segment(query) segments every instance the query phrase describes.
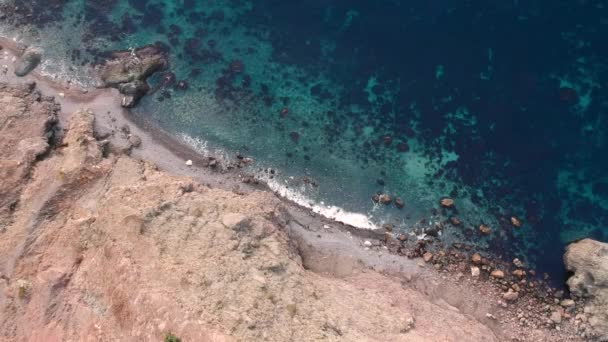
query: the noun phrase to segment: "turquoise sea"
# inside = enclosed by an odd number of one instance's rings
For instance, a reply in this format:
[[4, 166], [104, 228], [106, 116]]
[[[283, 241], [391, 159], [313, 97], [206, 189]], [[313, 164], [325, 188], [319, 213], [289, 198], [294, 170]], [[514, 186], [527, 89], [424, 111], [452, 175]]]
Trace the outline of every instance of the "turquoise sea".
[[[608, 241], [607, 60], [608, 9], [602, 1], [481, 1], [311, 0], [307, 1], [245, 0], [45, 0], [0, 0], [0, 33], [45, 49], [43, 72], [84, 84], [93, 84], [86, 67], [102, 62], [108, 51], [161, 42], [169, 48], [171, 60], [170, 72], [188, 87], [167, 86], [146, 97], [134, 111], [203, 152], [212, 151], [231, 156], [237, 151], [257, 160], [252, 170], [279, 193], [320, 213], [365, 229], [389, 223], [422, 239], [430, 226], [443, 225], [438, 240], [444, 243], [463, 242], [510, 260], [515, 256], [560, 280], [563, 275], [560, 256], [566, 243], [585, 236]], [[378, 192], [403, 200], [404, 208], [373, 203], [372, 196]], [[445, 196], [455, 200], [455, 208], [445, 209], [438, 203]], [[271, 180], [262, 170], [268, 168], [279, 170]], [[490, 235], [479, 234], [481, 223], [491, 228]], [[521, 228], [511, 224], [512, 216], [521, 221]], [[450, 217], [459, 217], [460, 225], [450, 223]]]

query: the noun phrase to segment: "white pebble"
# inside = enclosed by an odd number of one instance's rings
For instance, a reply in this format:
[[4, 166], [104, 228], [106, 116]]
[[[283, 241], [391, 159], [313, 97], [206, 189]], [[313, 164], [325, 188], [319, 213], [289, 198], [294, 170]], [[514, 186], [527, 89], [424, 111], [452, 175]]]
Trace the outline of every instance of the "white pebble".
[[372, 245], [372, 243], [368, 240], [367, 239], [364, 243], [364, 246], [369, 247], [373, 246]]
[[187, 160], [186, 163], [187, 166], [192, 166], [193, 164], [192, 160]]

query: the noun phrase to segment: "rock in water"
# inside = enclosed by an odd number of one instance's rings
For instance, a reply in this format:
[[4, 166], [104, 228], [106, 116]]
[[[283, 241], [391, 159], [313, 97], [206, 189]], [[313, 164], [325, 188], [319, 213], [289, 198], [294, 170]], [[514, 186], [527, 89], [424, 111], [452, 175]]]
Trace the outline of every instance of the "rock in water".
[[608, 340], [608, 244], [589, 239], [585, 239], [580, 241], [573, 243], [568, 246], [564, 255], [564, 262], [565, 266], [568, 271], [574, 272], [574, 275], [568, 279], [567, 284], [573, 296], [589, 298], [585, 307], [585, 313], [589, 315], [588, 321], [594, 335], [600, 340]]
[[22, 55], [15, 62], [15, 67], [14, 72], [16, 76], [20, 77], [24, 77], [37, 67], [41, 61], [42, 55], [41, 50], [31, 47], [26, 49]]
[[165, 69], [168, 64], [168, 56], [161, 46], [154, 45], [150, 45], [139, 49], [130, 51], [122, 51], [113, 53], [111, 60], [107, 61], [100, 71], [100, 76], [103, 87], [110, 87], [118, 89], [123, 96], [122, 106], [127, 108], [135, 106], [141, 97], [147, 94], [150, 88], [147, 82], [148, 77], [158, 71]]
[[139, 80], [134, 80], [136, 81], [120, 84], [118, 87], [119, 92], [124, 95], [123, 97], [122, 106], [126, 108], [130, 108], [135, 106], [138, 100], [142, 97], [148, 92], [149, 88], [148, 84], [146, 82]]

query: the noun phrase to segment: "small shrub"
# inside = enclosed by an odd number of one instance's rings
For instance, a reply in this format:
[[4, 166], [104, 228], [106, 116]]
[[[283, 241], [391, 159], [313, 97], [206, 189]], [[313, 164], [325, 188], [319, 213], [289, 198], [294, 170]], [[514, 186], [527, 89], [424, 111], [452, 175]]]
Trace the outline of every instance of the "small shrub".
[[164, 341], [165, 342], [182, 342], [181, 339], [171, 333], [169, 333], [165, 336]]

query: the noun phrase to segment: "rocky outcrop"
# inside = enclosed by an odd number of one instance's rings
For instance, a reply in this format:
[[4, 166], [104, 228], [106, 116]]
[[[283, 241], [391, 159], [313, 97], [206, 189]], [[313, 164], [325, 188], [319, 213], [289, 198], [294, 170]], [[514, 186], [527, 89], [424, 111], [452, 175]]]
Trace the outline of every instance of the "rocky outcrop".
[[[494, 333], [476, 320], [444, 305], [437, 305], [421, 293], [405, 286], [399, 281], [362, 267], [339, 278], [305, 269], [300, 248], [287, 232], [284, 224], [290, 219], [281, 201], [268, 192], [256, 191], [245, 195], [204, 186], [189, 178], [172, 176], [157, 170], [154, 165], [127, 156], [101, 153], [105, 142], [96, 140], [93, 133], [94, 116], [88, 111], [78, 111], [61, 124], [67, 129], [61, 140], [50, 146], [47, 141], [56, 109], [47, 100], [35, 97], [35, 91], [1, 86], [2, 140], [0, 155], [5, 175], [0, 183], [19, 202], [6, 214], [10, 217], [0, 239], [0, 340], [89, 341], [159, 341], [170, 332], [186, 341], [312, 341], [323, 340], [364, 341], [496, 341]], [[22, 163], [29, 168], [28, 177], [9, 178], [21, 174]], [[324, 258], [322, 263], [331, 264], [333, 260]], [[8, 188], [21, 187], [16, 193]]]
[[608, 341], [608, 244], [589, 239], [585, 239], [569, 245], [564, 256], [564, 262], [567, 270], [574, 273], [567, 282], [572, 295], [581, 298], [588, 298], [584, 311], [589, 316], [588, 321], [592, 331], [593, 335], [602, 341]]
[[42, 56], [42, 51], [36, 48], [28, 47], [24, 51], [20, 57], [16, 59], [14, 69], [15, 76], [24, 77], [32, 71], [40, 64]]
[[108, 62], [101, 67], [100, 76], [103, 87], [110, 87], [118, 89], [123, 96], [122, 103], [123, 107], [133, 107], [150, 89], [146, 79], [156, 72], [162, 70], [168, 66], [168, 58], [166, 53], [161, 46], [153, 45], [148, 46], [130, 51], [122, 51], [112, 53]]
[[0, 233], [9, 225], [12, 212], [18, 208], [22, 189], [30, 175], [33, 166], [38, 158], [48, 152], [50, 138], [54, 135], [53, 127], [57, 120], [56, 114], [58, 109], [51, 99], [41, 96], [41, 94], [34, 90], [35, 84], [31, 83], [15, 87], [0, 83]]

